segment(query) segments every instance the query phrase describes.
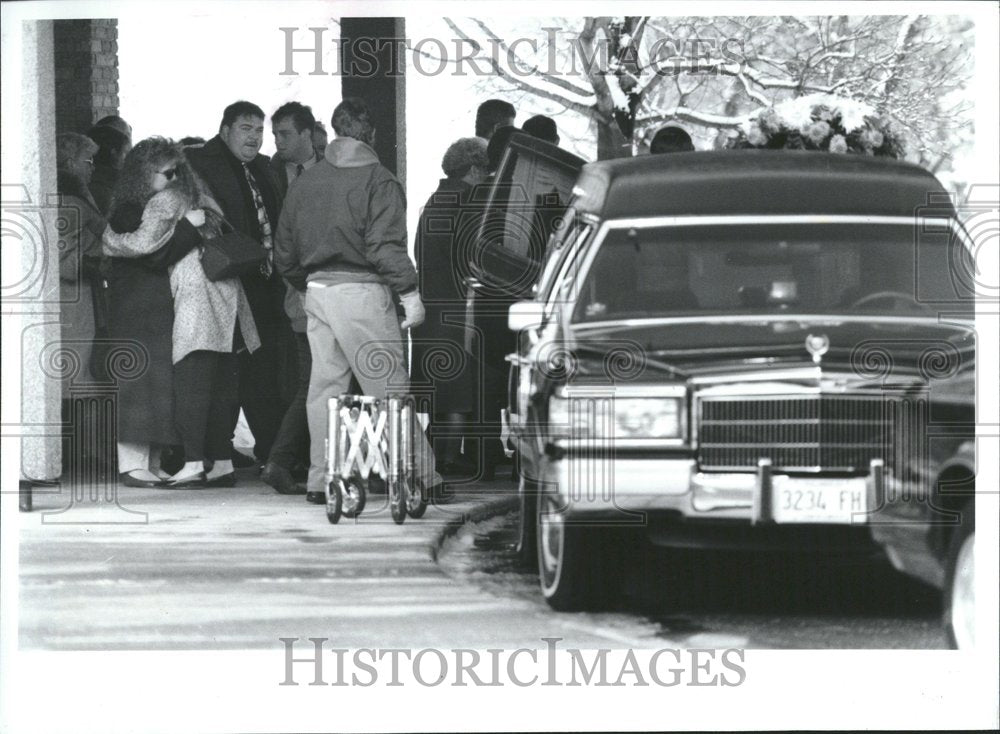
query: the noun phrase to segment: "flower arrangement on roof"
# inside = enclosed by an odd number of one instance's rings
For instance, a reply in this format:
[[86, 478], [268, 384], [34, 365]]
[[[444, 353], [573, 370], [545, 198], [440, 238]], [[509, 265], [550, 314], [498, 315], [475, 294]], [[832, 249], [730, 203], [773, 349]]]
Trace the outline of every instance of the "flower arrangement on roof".
[[888, 117], [877, 113], [870, 105], [856, 100], [827, 94], [813, 94], [785, 101], [752, 114], [742, 122], [729, 142], [731, 148], [801, 149], [880, 156], [903, 159], [905, 151], [904, 138], [899, 126]]

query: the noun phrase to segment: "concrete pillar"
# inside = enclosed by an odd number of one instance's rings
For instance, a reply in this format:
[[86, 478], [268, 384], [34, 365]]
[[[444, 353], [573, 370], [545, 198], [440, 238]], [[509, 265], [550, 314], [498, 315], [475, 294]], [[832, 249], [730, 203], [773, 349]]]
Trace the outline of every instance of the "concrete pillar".
[[54, 209], [50, 198], [56, 194], [54, 45], [52, 20], [3, 23], [3, 89], [17, 91], [2, 96], [2, 258], [3, 403], [4, 443], [20, 441], [21, 478], [37, 480], [55, 480], [61, 473], [60, 372], [59, 289], [58, 252]]
[[[404, 18], [368, 17], [364, 18], [341, 18], [342, 80], [342, 97], [360, 97], [366, 101], [372, 112], [377, 132], [374, 146], [382, 164], [390, 170], [406, 185], [405, 91], [405, 57], [403, 50], [405, 31]], [[372, 57], [378, 58], [373, 65]]]

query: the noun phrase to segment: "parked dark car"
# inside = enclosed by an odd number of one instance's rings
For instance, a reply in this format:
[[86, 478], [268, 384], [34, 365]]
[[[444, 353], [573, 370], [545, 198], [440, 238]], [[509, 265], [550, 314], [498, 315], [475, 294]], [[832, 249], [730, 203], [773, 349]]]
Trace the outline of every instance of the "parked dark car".
[[671, 546], [887, 554], [897, 568], [945, 589], [951, 630], [963, 643], [973, 599], [960, 569], [971, 566], [974, 513], [975, 340], [973, 292], [957, 274], [968, 255], [966, 236], [939, 181], [916, 165], [857, 156], [791, 151], [716, 151], [599, 162], [584, 166], [548, 246], [531, 297], [511, 306], [508, 323], [519, 339], [511, 370], [510, 411], [522, 464], [520, 549], [537, 557], [543, 596], [560, 611], [592, 607], [615, 595], [632, 536]]

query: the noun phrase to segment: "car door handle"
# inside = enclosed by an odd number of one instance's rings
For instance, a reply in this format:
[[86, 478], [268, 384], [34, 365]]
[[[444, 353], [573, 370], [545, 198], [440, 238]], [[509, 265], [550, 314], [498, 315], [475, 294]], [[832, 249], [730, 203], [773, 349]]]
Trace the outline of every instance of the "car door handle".
[[522, 367], [533, 365], [533, 360], [522, 356], [517, 353], [512, 353], [505, 356], [505, 361], [512, 364]]

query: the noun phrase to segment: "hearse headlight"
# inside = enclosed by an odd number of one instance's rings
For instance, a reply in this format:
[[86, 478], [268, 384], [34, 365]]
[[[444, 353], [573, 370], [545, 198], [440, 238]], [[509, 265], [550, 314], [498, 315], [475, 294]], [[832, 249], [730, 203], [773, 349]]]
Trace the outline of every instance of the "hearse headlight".
[[583, 395], [567, 395], [563, 393], [551, 396], [549, 404], [549, 425], [553, 436], [570, 439], [589, 439], [606, 438], [613, 435], [615, 439], [682, 439], [684, 435], [684, 409], [685, 399], [681, 397], [626, 397]]
[[615, 438], [680, 438], [682, 429], [682, 413], [683, 407], [681, 398], [616, 398], [614, 402], [615, 408]]

